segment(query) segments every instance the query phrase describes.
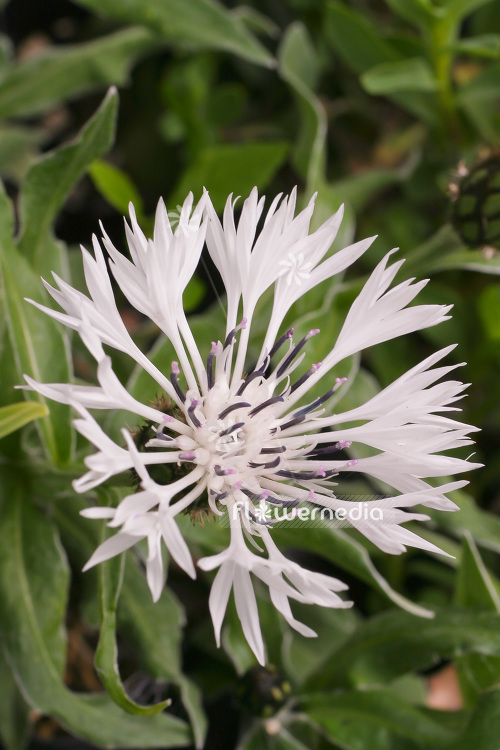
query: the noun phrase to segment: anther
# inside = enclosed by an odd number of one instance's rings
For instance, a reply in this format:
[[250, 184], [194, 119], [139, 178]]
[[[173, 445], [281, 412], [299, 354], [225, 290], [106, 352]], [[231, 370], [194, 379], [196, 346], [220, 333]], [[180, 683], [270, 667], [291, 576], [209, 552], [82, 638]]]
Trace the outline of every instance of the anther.
[[175, 439], [173, 437], [166, 435], [162, 432], [163, 427], [158, 427], [156, 430], [155, 435], [156, 439], [166, 441], [164, 442], [174, 443]]
[[265, 448], [261, 449], [260, 454], [269, 454], [282, 453], [286, 451], [286, 446], [278, 446], [280, 447], [270, 448]]
[[333, 387], [322, 396], [318, 398], [310, 404], [297, 412], [296, 412], [295, 416], [305, 415], [320, 406], [330, 398], [343, 383], [347, 381], [347, 378], [337, 378], [336, 383]]
[[180, 399], [182, 403], [185, 403], [186, 397], [180, 386], [178, 381], [178, 377], [180, 373], [180, 370], [177, 362], [175, 360], [172, 364], [172, 371], [170, 377], [173, 386], [175, 391]]
[[207, 358], [207, 374], [208, 388], [211, 389], [214, 385], [213, 365], [215, 357], [221, 350], [221, 346], [216, 343], [217, 342], [212, 342], [212, 347], [210, 352]]
[[293, 327], [290, 329], [277, 340], [271, 349], [268, 355], [271, 359], [274, 355], [285, 342], [287, 340], [291, 339], [293, 335], [295, 329]]
[[245, 424], [244, 422], [240, 422], [235, 424], [219, 433], [219, 437], [227, 436], [228, 435], [244, 426]]
[[233, 329], [229, 332], [224, 343], [224, 349], [230, 346], [233, 342], [237, 332], [246, 328], [247, 323], [247, 319], [243, 318], [241, 322]]
[[247, 376], [247, 377], [243, 382], [236, 393], [236, 395], [241, 395], [247, 386], [255, 379], [259, 377], [263, 377], [268, 365], [267, 359], [261, 368], [255, 370]]
[[215, 465], [214, 470], [217, 476], [225, 476], [232, 475], [237, 473], [236, 469], [230, 469], [232, 468], [224, 469], [219, 465]]
[[250, 462], [249, 461], [248, 466], [252, 468], [258, 468], [263, 469], [276, 468], [279, 464], [281, 460], [279, 456], [277, 458], [270, 462], [262, 464], [259, 464], [254, 462]]
[[285, 359], [279, 368], [277, 372], [277, 377], [281, 377], [281, 376], [288, 368], [298, 354], [310, 338], [318, 333], [320, 329], [312, 329], [304, 336]]
[[224, 419], [228, 414], [237, 409], [251, 406], [251, 404], [247, 402], [238, 402], [236, 403], [231, 405], [224, 410], [218, 415], [218, 419]]
[[318, 362], [320, 363], [313, 364], [311, 368], [294, 383], [291, 388], [290, 393], [292, 393], [311, 377], [321, 366], [323, 362]]
[[274, 521], [272, 520], [263, 520], [265, 519], [259, 517], [254, 514], [248, 509], [247, 508], [247, 512], [251, 520], [255, 523], [259, 525], [264, 525], [268, 526], [272, 525]]
[[296, 416], [288, 422], [282, 425], [280, 425], [280, 431], [283, 431], [288, 428], [292, 427], [305, 421], [306, 417], [305, 415], [299, 415], [301, 416]]
[[201, 428], [201, 423], [194, 413], [195, 409], [199, 405], [199, 401], [195, 399], [191, 399], [191, 404], [188, 408], [188, 415], [191, 421], [196, 428]]
[[279, 402], [283, 402], [284, 398], [281, 396], [274, 396], [260, 404], [260, 405], [256, 407], [249, 412], [249, 416], [252, 417], [267, 407]]
[[285, 478], [292, 479], [299, 481], [310, 480], [320, 478], [327, 478], [336, 474], [336, 470], [330, 470], [326, 471], [320, 467], [320, 471], [306, 472], [295, 472], [287, 470], [279, 470], [276, 474]]

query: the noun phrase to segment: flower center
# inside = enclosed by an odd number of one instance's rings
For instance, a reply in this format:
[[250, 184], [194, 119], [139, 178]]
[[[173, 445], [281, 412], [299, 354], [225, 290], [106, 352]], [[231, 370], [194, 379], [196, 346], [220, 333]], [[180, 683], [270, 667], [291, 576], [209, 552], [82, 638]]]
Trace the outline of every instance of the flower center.
[[[313, 437], [307, 435], [306, 423], [319, 415], [319, 410], [346, 379], [338, 377], [329, 391], [306, 406], [293, 409], [295, 391], [317, 372], [322, 363], [315, 364], [292, 383], [291, 376], [305, 355], [301, 350], [318, 329], [311, 330], [295, 346], [292, 340], [293, 329], [281, 336], [261, 363], [237, 384], [230, 383], [231, 363], [236, 332], [245, 326], [243, 322], [227, 336], [224, 344], [213, 342], [207, 361], [206, 382], [199, 390], [184, 393], [180, 381], [180, 367], [173, 362], [170, 378], [179, 400], [179, 405], [158, 403], [158, 408], [164, 412], [164, 424], [148, 426], [150, 440], [135, 440], [140, 450], [160, 450], [169, 454], [165, 461], [170, 482], [174, 471], [184, 476], [196, 465], [204, 467], [207, 491], [196, 503], [196, 511], [219, 513], [221, 506], [243, 503], [248, 517], [260, 523], [268, 523], [259, 519], [259, 509], [267, 502], [284, 507], [295, 507], [300, 501], [290, 491], [290, 486], [308, 490], [314, 496], [313, 489], [337, 473], [333, 470], [324, 470], [320, 465], [312, 470], [302, 468], [300, 460], [340, 450], [348, 445], [341, 441], [318, 449]], [[273, 367], [270, 362], [286, 342], [289, 349]], [[295, 435], [294, 428], [300, 424], [302, 435]], [[162, 463], [147, 467], [158, 472]], [[284, 497], [279, 491], [281, 487], [286, 491]]]

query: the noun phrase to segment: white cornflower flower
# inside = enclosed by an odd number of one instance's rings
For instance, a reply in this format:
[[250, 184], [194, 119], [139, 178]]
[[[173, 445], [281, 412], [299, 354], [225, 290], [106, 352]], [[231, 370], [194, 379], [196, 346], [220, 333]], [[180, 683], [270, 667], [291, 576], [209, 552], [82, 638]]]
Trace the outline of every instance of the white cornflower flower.
[[[272, 602], [292, 627], [308, 637], [315, 633], [293, 618], [289, 599], [329, 607], [351, 606], [338, 594], [347, 587], [338, 580], [305, 570], [282, 555], [273, 542], [269, 506], [283, 510], [322, 509], [345, 513], [353, 526], [383, 550], [397, 555], [410, 546], [440, 552], [401, 524], [428, 517], [406, 509], [419, 505], [448, 511], [457, 508], [445, 493], [466, 484], [460, 481], [433, 488], [425, 479], [447, 476], [479, 466], [441, 453], [472, 442], [466, 435], [475, 428], [458, 423], [443, 413], [452, 411], [465, 386], [454, 380], [437, 383], [456, 366], [434, 367], [453, 347], [434, 353], [367, 402], [345, 413], [330, 414], [327, 402], [346, 382], [339, 363], [364, 348], [447, 320], [449, 306], [419, 305], [408, 307], [426, 282], [405, 281], [389, 289], [403, 261], [389, 264], [390, 253], [378, 264], [350, 309], [336, 342], [323, 361], [302, 366], [310, 339], [320, 332], [315, 328], [296, 341], [293, 328], [280, 333], [286, 313], [298, 298], [321, 282], [346, 269], [368, 249], [374, 238], [364, 239], [325, 258], [342, 220], [342, 208], [313, 233], [308, 234], [315, 199], [295, 217], [295, 194], [274, 200], [258, 233], [257, 228], [265, 204], [254, 189], [244, 204], [236, 225], [230, 196], [221, 224], [206, 193], [193, 211], [192, 194], [183, 203], [173, 232], [163, 201], [158, 204], [153, 240], [145, 237], [130, 206], [131, 225], [125, 224], [131, 261], [116, 249], [104, 231], [103, 242], [116, 283], [133, 306], [157, 324], [177, 351], [170, 373], [160, 372], [133, 342], [117, 309], [103, 251], [94, 236], [94, 256], [82, 250], [89, 297], [55, 276], [59, 289], [45, 285], [64, 313], [37, 306], [78, 333], [97, 362], [98, 386], [38, 383], [27, 377], [28, 386], [49, 398], [72, 405], [79, 414], [74, 427], [97, 448], [85, 461], [88, 471], [73, 484], [78, 492], [86, 492], [118, 473], [131, 469], [138, 485], [116, 508], [90, 507], [82, 514], [89, 518], [104, 518], [118, 532], [95, 550], [86, 569], [147, 539], [147, 578], [154, 600], [159, 599], [165, 580], [161, 551], [162, 540], [175, 562], [194, 578], [196, 567], [175, 519], [180, 513], [225, 515], [229, 541], [225, 551], [197, 562], [202, 570], [218, 569], [209, 598], [217, 643], [231, 589], [246, 638], [261, 664], [266, 660], [251, 575], [268, 585]], [[197, 266], [205, 243], [227, 291], [227, 326], [209, 348], [194, 339], [182, 305], [182, 295]], [[125, 352], [154, 379], [164, 394], [155, 406], [138, 402], [117, 379], [103, 344]], [[334, 493], [343, 473], [360, 472], [384, 482], [400, 494], [362, 503], [340, 500]], [[94, 409], [125, 409], [145, 421], [134, 435], [124, 428], [122, 445], [112, 441], [89, 413]], [[273, 286], [273, 309], [257, 364], [250, 366], [247, 351], [257, 301]], [[349, 447], [356, 456], [356, 443], [370, 446], [373, 456], [345, 459], [341, 451]], [[322, 379], [325, 394], [308, 400], [308, 390]]]

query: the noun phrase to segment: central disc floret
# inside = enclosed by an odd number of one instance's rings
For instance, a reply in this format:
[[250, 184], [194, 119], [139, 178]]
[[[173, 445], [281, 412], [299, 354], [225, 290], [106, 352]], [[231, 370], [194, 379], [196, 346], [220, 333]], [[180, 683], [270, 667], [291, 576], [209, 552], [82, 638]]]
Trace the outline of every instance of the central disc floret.
[[[309, 339], [318, 333], [318, 329], [310, 330], [297, 344], [293, 343], [293, 328], [281, 336], [264, 358], [248, 375], [235, 384], [229, 381], [236, 333], [245, 328], [245, 319], [229, 333], [224, 344], [213, 342], [206, 364], [206, 380], [198, 390], [190, 389], [184, 392], [180, 383], [181, 372], [177, 362], [173, 362], [170, 379], [179, 401], [178, 408], [183, 417], [182, 422], [167, 414], [146, 447], [167, 449], [171, 462], [173, 449], [178, 464], [196, 464], [203, 468], [208, 496], [208, 505], [214, 513], [221, 514], [223, 505], [229, 509], [236, 504], [252, 521], [260, 523], [258, 510], [263, 502], [283, 507], [294, 507], [306, 498], [314, 501], [314, 488], [323, 487], [326, 480], [337, 473], [334, 469], [325, 470], [310, 459], [320, 454], [332, 453], [348, 446], [345, 440], [317, 448], [317, 441], [307, 435], [307, 423], [311, 423], [322, 413], [320, 409], [346, 379], [338, 378], [328, 392], [305, 406], [294, 408], [298, 390], [321, 368], [321, 363], [315, 363], [292, 384], [291, 375], [300, 365], [305, 355], [302, 350]], [[276, 362], [272, 364], [278, 352], [287, 343], [287, 352]], [[295, 429], [300, 424], [300, 435]]]

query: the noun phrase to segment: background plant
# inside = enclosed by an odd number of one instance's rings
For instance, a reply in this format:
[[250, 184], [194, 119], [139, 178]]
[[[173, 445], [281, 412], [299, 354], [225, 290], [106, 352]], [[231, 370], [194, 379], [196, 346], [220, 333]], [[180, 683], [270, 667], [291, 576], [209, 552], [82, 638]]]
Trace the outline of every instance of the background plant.
[[[494, 222], [500, 220], [500, 178], [495, 153], [500, 137], [500, 8], [498, 0], [279, 1], [248, 6], [203, 0], [86, 0], [39, 3], [3, 2], [0, 54], [0, 171], [5, 188], [0, 198], [0, 263], [2, 278], [0, 425], [1, 482], [0, 519], [0, 737], [7, 750], [23, 748], [32, 731], [54, 735], [63, 729], [98, 746], [231, 748], [416, 750], [426, 748], [491, 750], [500, 733], [499, 522], [498, 518], [500, 306], [500, 266]], [[471, 478], [470, 492], [454, 493], [462, 512], [436, 515], [424, 533], [456, 557], [443, 560], [416, 552], [389, 559], [352, 532], [328, 528], [278, 531], [281, 547], [316, 569], [348, 576], [359, 609], [343, 612], [315, 609], [300, 614], [320, 635], [308, 642], [287, 628], [263, 596], [260, 605], [272, 670], [259, 672], [230, 611], [220, 652], [215, 648], [206, 604], [209, 580], [188, 582], [172, 567], [161, 601], [153, 606], [143, 578], [141, 557], [131, 552], [83, 576], [79, 571], [97, 544], [93, 528], [77, 514], [90, 500], [74, 495], [70, 481], [80, 473], [85, 450], [72, 429], [69, 409], [14, 389], [25, 373], [45, 381], [93, 381], [93, 367], [76, 339], [23, 301], [25, 297], [47, 302], [40, 278], [53, 271], [84, 288], [78, 242], [88, 244], [101, 218], [115, 243], [123, 248], [122, 215], [132, 199], [144, 230], [150, 229], [156, 200], [163, 195], [172, 214], [190, 189], [198, 196], [205, 184], [218, 211], [230, 192], [245, 196], [254, 185], [273, 194], [298, 184], [303, 203], [318, 190], [317, 224], [345, 201], [347, 208], [340, 242], [377, 233], [381, 236], [351, 274], [296, 303], [291, 313], [296, 328], [308, 330], [312, 318], [323, 333], [310, 342], [318, 361], [367, 273], [390, 247], [401, 246], [407, 275], [433, 278], [420, 298], [456, 305], [451, 323], [377, 348], [351, 364], [352, 384], [341, 405], [346, 408], [371, 395], [437, 347], [459, 341], [449, 360], [467, 360], [464, 379], [473, 383], [464, 405], [464, 421], [481, 426], [476, 454], [486, 467]], [[189, 285], [185, 298], [197, 340], [209, 342], [222, 314], [217, 299], [218, 278], [206, 258], [205, 271]], [[426, 672], [451, 661], [461, 688], [463, 708], [453, 713], [426, 708]], [[161, 369], [171, 363], [169, 343], [122, 302], [123, 316], [138, 342]], [[187, 518], [184, 532], [199, 555], [218, 551], [224, 531], [215, 524], [192, 526]], [[117, 357], [113, 366], [135, 394], [150, 399], [149, 384]], [[487, 159], [488, 172], [472, 171], [481, 184], [480, 199], [467, 209], [463, 188], [478, 186], [463, 170]], [[123, 488], [110, 486], [99, 498], [102, 503], [116, 503]], [[356, 483], [349, 491], [370, 494], [380, 488]], [[269, 310], [261, 307], [262, 329]]]

